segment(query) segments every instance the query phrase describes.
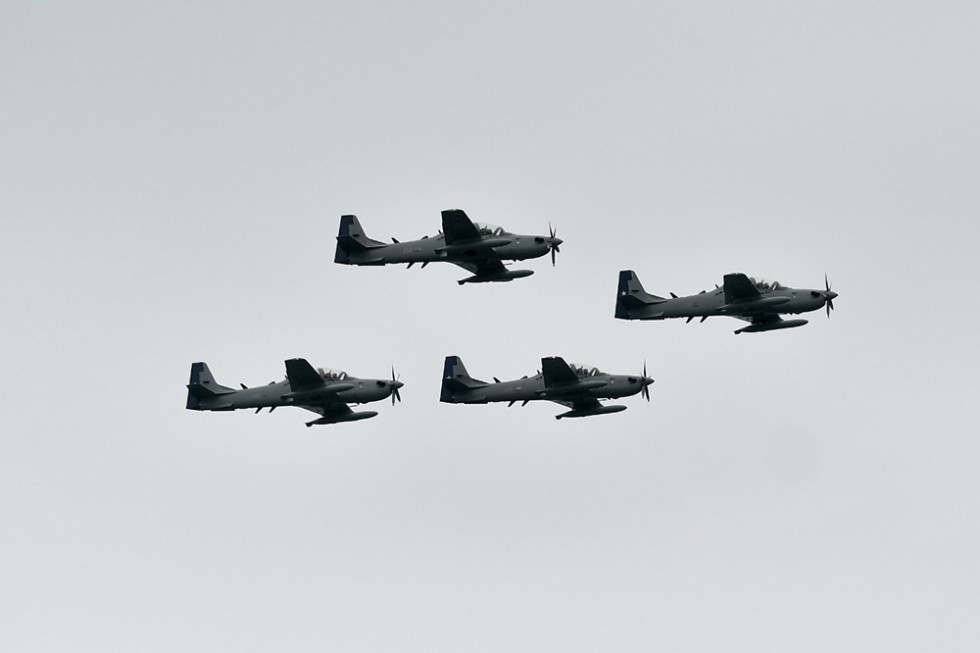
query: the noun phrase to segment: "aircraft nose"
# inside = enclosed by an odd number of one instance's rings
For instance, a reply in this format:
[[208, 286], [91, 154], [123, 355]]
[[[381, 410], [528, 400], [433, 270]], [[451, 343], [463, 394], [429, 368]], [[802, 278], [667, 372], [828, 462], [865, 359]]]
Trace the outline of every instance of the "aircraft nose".
[[560, 246], [563, 242], [564, 241], [560, 238], [556, 237], [552, 237], [551, 240], [552, 245], [556, 246]]
[[837, 293], [833, 291], [830, 291], [826, 292], [826, 298], [831, 301], [838, 297], [838, 293]]
[[391, 382], [392, 387], [396, 390], [399, 389], [404, 386], [404, 383], [398, 380], [396, 380]]

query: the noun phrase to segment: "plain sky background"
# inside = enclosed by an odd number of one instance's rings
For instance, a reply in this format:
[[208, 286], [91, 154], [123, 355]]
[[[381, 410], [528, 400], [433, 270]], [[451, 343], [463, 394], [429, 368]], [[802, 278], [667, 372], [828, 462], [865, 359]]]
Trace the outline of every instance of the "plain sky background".
[[[0, 299], [1, 305], [0, 648], [6, 651], [530, 650], [819, 651], [973, 650], [980, 635], [977, 289], [980, 203], [980, 6], [975, 2], [361, 2], [9, 2], [0, 5]], [[546, 233], [550, 221], [565, 241], [555, 269], [545, 258], [526, 263], [535, 276], [505, 284], [456, 286], [466, 272], [453, 266], [353, 268], [332, 263], [339, 215], [356, 212], [371, 237], [408, 239], [435, 233], [446, 207], [521, 233]], [[306, 411], [200, 413], [183, 410], [190, 362], [207, 360], [220, 383], [254, 385], [283, 378], [283, 359], [298, 356], [364, 377], [401, 374], [404, 402], [363, 423], [305, 429]], [[737, 270], [800, 287], [822, 287], [825, 272], [840, 294], [832, 320], [816, 312], [800, 330], [733, 336], [738, 321], [642, 323], [613, 320], [617, 272], [634, 268], [649, 292], [693, 294]], [[653, 402], [629, 398], [624, 414], [557, 422], [555, 404], [452, 406], [437, 402], [442, 360], [459, 354], [475, 377], [518, 378], [551, 354], [620, 374], [651, 370]]]

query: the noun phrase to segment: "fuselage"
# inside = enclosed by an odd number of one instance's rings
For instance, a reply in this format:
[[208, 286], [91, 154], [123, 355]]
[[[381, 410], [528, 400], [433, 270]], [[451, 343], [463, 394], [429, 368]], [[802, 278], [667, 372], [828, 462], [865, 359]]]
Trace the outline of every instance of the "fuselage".
[[591, 397], [597, 399], [611, 399], [629, 396], [639, 393], [643, 387], [640, 376], [614, 375], [601, 373], [593, 376], [581, 377], [577, 383], [546, 387], [542, 373], [515, 380], [490, 383], [484, 386], [464, 390], [458, 389], [453, 393], [454, 403], [481, 403], [544, 400], [560, 401], [580, 397]]
[[739, 316], [750, 317], [767, 314], [799, 314], [822, 309], [827, 301], [824, 291], [781, 287], [761, 293], [759, 299], [737, 300], [727, 303], [724, 290], [720, 288], [688, 296], [666, 299], [655, 303], [628, 307], [630, 319], [651, 320], [678, 318], [721, 316]]
[[503, 260], [522, 260], [542, 257], [550, 251], [551, 241], [559, 241], [550, 237], [502, 232], [481, 241], [477, 240], [447, 245], [443, 234], [416, 240], [399, 242], [371, 248], [366, 250], [349, 252], [350, 263], [358, 265], [379, 265], [405, 263], [422, 263], [443, 261], [452, 263], [491, 258]]
[[269, 408], [285, 406], [317, 405], [326, 401], [351, 404], [364, 404], [384, 399], [390, 396], [394, 388], [390, 380], [347, 378], [334, 383], [335, 388], [346, 387], [338, 392], [330, 392], [330, 385], [309, 391], [292, 392], [288, 380], [270, 383], [264, 386], [245, 388], [231, 392], [201, 399], [201, 410], [230, 410], [254, 408]]

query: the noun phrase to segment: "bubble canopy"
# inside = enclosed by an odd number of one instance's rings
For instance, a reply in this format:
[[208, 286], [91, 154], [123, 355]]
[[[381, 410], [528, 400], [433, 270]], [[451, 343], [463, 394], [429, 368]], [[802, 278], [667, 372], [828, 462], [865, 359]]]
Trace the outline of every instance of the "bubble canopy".
[[339, 381], [347, 379], [348, 377], [347, 373], [343, 371], [333, 369], [317, 368], [317, 372], [327, 381]]
[[474, 225], [482, 235], [495, 236], [499, 236], [506, 233], [502, 227], [488, 223], [474, 222]]
[[576, 375], [583, 377], [596, 376], [604, 373], [594, 366], [571, 363], [568, 365]]
[[779, 289], [783, 287], [778, 281], [765, 279], [756, 277], [749, 277], [750, 280], [760, 292], [766, 292]]

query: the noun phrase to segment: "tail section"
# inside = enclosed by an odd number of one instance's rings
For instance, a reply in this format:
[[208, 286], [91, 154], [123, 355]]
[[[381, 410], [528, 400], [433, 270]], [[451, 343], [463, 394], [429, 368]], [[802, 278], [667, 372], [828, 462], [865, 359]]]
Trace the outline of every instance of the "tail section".
[[456, 403], [455, 393], [465, 392], [487, 386], [487, 383], [470, 377], [461, 359], [457, 356], [447, 356], [445, 360], [440, 401], [450, 403]]
[[382, 242], [374, 240], [366, 236], [363, 229], [355, 215], [343, 215], [340, 222], [335, 255], [335, 263], [346, 264], [359, 264], [363, 258], [363, 253], [368, 250], [384, 246]]
[[666, 299], [646, 292], [636, 274], [631, 270], [620, 271], [615, 314], [615, 317], [621, 319], [631, 319], [631, 309], [662, 302]]
[[191, 368], [186, 408], [194, 410], [207, 410], [206, 403], [208, 399], [234, 392], [236, 390], [221, 385], [216, 382], [206, 363], [202, 362], [197, 362], [192, 364]]

